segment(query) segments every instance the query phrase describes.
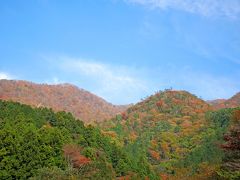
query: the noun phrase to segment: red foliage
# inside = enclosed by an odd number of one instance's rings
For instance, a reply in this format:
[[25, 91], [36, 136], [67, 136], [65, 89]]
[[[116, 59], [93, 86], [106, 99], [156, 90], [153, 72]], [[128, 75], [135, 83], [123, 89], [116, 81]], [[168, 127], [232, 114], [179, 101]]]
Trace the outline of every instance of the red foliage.
[[36, 107], [42, 106], [51, 108], [55, 111], [63, 111], [71, 112], [75, 117], [80, 119], [85, 122], [98, 121], [102, 121], [106, 119], [110, 119], [112, 117], [116, 114], [122, 112], [126, 110], [128, 106], [115, 106], [107, 102], [101, 98], [89, 92], [72, 85], [68, 84], [51, 85], [43, 84], [37, 84], [25, 81], [0, 80], [0, 86], [1, 92], [0, 99], [11, 100]]
[[91, 160], [80, 154], [80, 152], [82, 148], [75, 145], [66, 145], [66, 147], [65, 145], [63, 149], [64, 153], [64, 156], [68, 159], [69, 159], [72, 164], [74, 168], [79, 168], [88, 164], [92, 161]]
[[224, 140], [225, 138], [226, 143], [220, 146], [224, 149], [227, 150], [240, 150], [240, 129], [233, 129], [232, 128], [231, 133], [230, 135], [225, 135]]
[[117, 179], [119, 180], [130, 180], [131, 176], [130, 178], [130, 175], [126, 175], [128, 176], [122, 176]]
[[122, 113], [121, 114], [123, 120], [127, 120], [127, 118], [128, 118], [126, 113], [124, 112]]

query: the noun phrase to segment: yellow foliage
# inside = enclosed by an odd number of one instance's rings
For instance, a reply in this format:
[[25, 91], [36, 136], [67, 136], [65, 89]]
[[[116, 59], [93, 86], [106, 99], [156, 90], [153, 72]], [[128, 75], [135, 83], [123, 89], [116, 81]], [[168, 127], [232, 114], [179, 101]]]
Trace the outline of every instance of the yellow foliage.
[[103, 135], [115, 138], [117, 137], [117, 134], [113, 131], [102, 131], [104, 130], [101, 131]]

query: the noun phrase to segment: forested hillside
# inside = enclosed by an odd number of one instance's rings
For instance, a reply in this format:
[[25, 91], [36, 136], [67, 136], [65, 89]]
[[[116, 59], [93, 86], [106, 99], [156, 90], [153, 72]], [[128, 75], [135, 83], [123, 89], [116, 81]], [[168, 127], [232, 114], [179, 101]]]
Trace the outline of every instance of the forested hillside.
[[148, 162], [157, 174], [164, 179], [207, 179], [220, 178], [219, 172], [224, 156], [224, 151], [220, 146], [223, 142], [223, 135], [227, 130], [232, 117], [232, 109], [226, 110], [222, 110], [218, 112], [211, 112], [211, 107], [205, 102], [185, 91], [166, 91], [157, 93], [143, 101], [130, 108], [125, 112], [110, 121], [105, 122], [100, 126], [104, 129], [104, 133], [114, 138], [132, 157], [137, 158], [144, 157], [144, 161]]
[[229, 99], [219, 99], [211, 101], [208, 101], [208, 103], [214, 107], [214, 109], [232, 108], [239, 107], [240, 105], [240, 92], [239, 92]]
[[118, 145], [116, 145], [112, 139], [101, 134], [100, 130], [91, 126], [85, 127], [82, 121], [76, 119], [69, 113], [61, 112], [55, 113], [51, 110], [46, 108], [38, 108], [34, 109], [29, 106], [11, 102], [0, 101], [0, 179], [54, 179], [105, 179], [115, 179], [119, 177], [130, 175], [136, 179], [143, 179], [147, 177], [154, 179], [158, 178], [150, 168], [148, 163], [144, 161], [139, 162], [135, 162], [125, 150]]
[[51, 85], [43, 84], [37, 84], [25, 81], [0, 80], [0, 99], [5, 100], [10, 100], [30, 105], [36, 107], [46, 107], [51, 108], [55, 111], [63, 111], [70, 112], [77, 118], [79, 118], [88, 123], [96, 121], [102, 121], [110, 118], [114, 116], [114, 115], [127, 109], [128, 106], [116, 106], [111, 104], [107, 102], [101, 98], [89, 92], [72, 85], [68, 84]]
[[42, 107], [36, 108], [18, 103], [0, 100], [0, 179], [94, 179], [110, 179], [152, 179], [178, 180], [229, 179], [240, 179], [240, 108], [213, 111], [207, 103], [188, 92], [167, 90], [151, 96], [110, 120], [101, 123], [96, 127], [90, 125], [86, 127], [83, 122], [74, 118], [72, 114], [65, 112], [54, 112], [50, 109]]

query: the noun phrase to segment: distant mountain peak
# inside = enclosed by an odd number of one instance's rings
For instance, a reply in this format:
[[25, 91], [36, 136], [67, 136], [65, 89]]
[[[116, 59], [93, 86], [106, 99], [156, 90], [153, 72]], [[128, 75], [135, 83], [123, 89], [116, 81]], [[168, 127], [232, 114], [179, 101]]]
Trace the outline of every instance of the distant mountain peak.
[[229, 99], [218, 99], [210, 101], [206, 101], [211, 105], [212, 105], [214, 109], [230, 108], [232, 108], [239, 107], [240, 105], [240, 92], [237, 93]]
[[142, 111], [142, 109], [148, 111], [155, 108], [159, 109], [160, 108], [164, 109], [168, 109], [167, 112], [173, 110], [177, 106], [181, 107], [182, 111], [187, 108], [188, 110], [189, 108], [189, 112], [202, 111], [206, 111], [210, 109], [210, 107], [206, 102], [192, 94], [186, 91], [180, 90], [165, 90], [167, 91], [162, 91], [158, 92], [142, 101], [131, 107], [130, 107], [128, 111], [134, 111], [138, 109]]

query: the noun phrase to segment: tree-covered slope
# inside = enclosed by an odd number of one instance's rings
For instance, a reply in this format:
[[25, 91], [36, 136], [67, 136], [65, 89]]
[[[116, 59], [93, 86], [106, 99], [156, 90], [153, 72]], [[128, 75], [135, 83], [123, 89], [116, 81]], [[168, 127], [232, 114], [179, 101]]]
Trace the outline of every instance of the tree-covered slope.
[[[33, 108], [27, 105], [11, 102], [0, 101], [0, 179], [26, 179], [30, 178], [35, 179], [113, 179], [131, 174], [131, 177], [139, 178], [154, 177], [154, 173], [149, 168], [148, 162], [134, 163], [124, 149], [114, 143], [111, 138], [103, 135], [98, 129], [91, 126], [85, 127], [82, 121], [75, 119], [70, 113], [60, 112], [55, 113], [51, 110], [46, 108]], [[145, 169], [149, 169], [146, 173]]]
[[143, 157], [151, 166], [160, 177], [167, 179], [205, 179], [214, 177], [222, 162], [224, 155], [223, 150], [219, 147], [223, 140], [223, 136], [228, 126], [231, 116], [231, 112], [226, 110], [224, 113], [218, 112], [210, 112], [212, 109], [206, 102], [187, 92], [183, 91], [172, 91], [169, 90], [157, 93], [132, 107], [125, 112], [110, 121], [104, 122], [101, 126], [104, 130], [103, 132], [114, 138], [132, 157], [137, 159]]

